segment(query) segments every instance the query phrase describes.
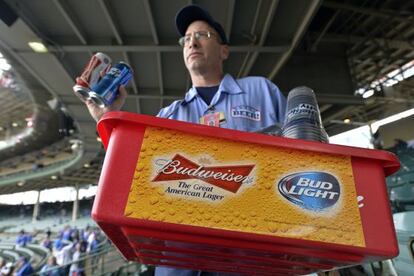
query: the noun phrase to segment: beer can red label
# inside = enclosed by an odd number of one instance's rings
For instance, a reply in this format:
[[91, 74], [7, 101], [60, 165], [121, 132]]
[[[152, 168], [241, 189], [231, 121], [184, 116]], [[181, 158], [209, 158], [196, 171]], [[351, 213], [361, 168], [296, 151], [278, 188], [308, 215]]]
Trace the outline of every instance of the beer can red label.
[[92, 56], [88, 63], [85, 67], [80, 77], [76, 78], [76, 84], [85, 87], [89, 88], [96, 84], [99, 80], [101, 76], [105, 75], [109, 69], [111, 65], [111, 61], [110, 57], [102, 53], [98, 52]]

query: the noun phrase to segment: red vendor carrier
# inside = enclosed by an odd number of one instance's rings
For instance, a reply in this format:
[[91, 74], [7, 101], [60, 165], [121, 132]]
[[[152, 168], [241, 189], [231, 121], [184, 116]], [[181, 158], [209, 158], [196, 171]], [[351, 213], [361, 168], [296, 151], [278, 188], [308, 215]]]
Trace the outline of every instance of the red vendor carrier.
[[107, 151], [92, 212], [93, 218], [126, 259], [152, 265], [253, 275], [300, 275], [329, 270], [339, 267], [392, 258], [399, 254], [385, 181], [385, 177], [397, 171], [400, 165], [398, 159], [390, 152], [366, 149], [251, 133], [123, 112], [109, 112], [98, 122], [98, 132]]

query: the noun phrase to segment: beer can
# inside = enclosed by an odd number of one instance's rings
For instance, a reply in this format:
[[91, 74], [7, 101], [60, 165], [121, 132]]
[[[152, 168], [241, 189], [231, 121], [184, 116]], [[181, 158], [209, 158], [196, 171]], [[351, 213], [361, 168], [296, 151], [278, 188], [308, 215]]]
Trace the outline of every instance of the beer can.
[[80, 77], [77, 77], [75, 86], [73, 88], [74, 92], [81, 98], [85, 100], [89, 98], [89, 93], [92, 87], [99, 81], [100, 77], [104, 75], [109, 69], [111, 65], [111, 58], [103, 53], [99, 52], [92, 56], [88, 63], [85, 67]]
[[101, 80], [93, 86], [92, 85], [91, 90], [89, 93], [90, 99], [97, 105], [102, 108], [111, 105], [115, 99], [118, 93], [118, 90], [121, 85], [126, 85], [132, 77], [132, 71], [131, 67], [127, 64], [123, 62], [119, 62], [111, 68]]

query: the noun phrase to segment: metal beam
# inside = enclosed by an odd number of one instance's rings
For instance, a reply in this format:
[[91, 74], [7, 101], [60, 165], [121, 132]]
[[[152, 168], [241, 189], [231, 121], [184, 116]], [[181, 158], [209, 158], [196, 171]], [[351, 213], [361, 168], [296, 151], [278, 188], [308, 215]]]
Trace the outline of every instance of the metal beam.
[[98, 2], [100, 5], [106, 18], [115, 37], [118, 44], [122, 45], [123, 44], [123, 40], [122, 39], [119, 30], [118, 32], [118, 27], [114, 20], [112, 15], [111, 15], [110, 11], [107, 7], [105, 0], [99, 0]]
[[[364, 103], [363, 99], [357, 96], [350, 95], [330, 94], [323, 94], [319, 93], [317, 96], [317, 99], [320, 104], [326, 104], [349, 105], [363, 105]], [[152, 99], [156, 100], [160, 99], [167, 100], [178, 100], [184, 97], [184, 91], [180, 92], [179, 90], [175, 91], [169, 91], [169, 93], [173, 93], [176, 95], [168, 95], [150, 94], [146, 94], [128, 95], [128, 99]], [[156, 93], [159, 91], [155, 88], [152, 92]], [[74, 103], [78, 103], [80, 101], [74, 101]], [[66, 97], [64, 101], [67, 101]]]
[[[157, 32], [154, 21], [153, 15], [149, 1], [150, 0], [144, 0], [143, 2], [146, 13], [148, 17], [148, 20], [153, 38], [153, 39], [155, 45], [159, 45], [159, 40]], [[162, 61], [161, 52], [156, 52], [157, 68], [158, 72], [159, 92], [162, 96], [164, 93], [163, 73], [162, 71]], [[159, 106], [161, 109], [163, 105], [162, 98], [160, 98]]]
[[[150, 94], [131, 94], [127, 96], [127, 100], [131, 99], [140, 100], [144, 99], [163, 100], [178, 100], [183, 98], [184, 96], [184, 92], [186, 91], [182, 91], [180, 95], [159, 95], [159, 92], [156, 88], [152, 91], [157, 94], [152, 95]], [[68, 104], [72, 105], [74, 104], [83, 105], [77, 99], [70, 97], [61, 97], [67, 105]], [[83, 122], [88, 123], [92, 121], [86, 120], [88, 121], [77, 120], [77, 122]]]
[[228, 9], [226, 18], [225, 29], [225, 33], [227, 34], [227, 38], [229, 42], [230, 41], [232, 26], [233, 19], [234, 13], [235, 4], [235, 0], [229, 0], [228, 3]]
[[[374, 44], [378, 46], [381, 46], [378, 41], [373, 38], [378, 37], [377, 35], [378, 31], [382, 31], [382, 25], [384, 25], [380, 23], [373, 29], [368, 32], [370, 33], [367, 33], [364, 29], [365, 35], [365, 39], [358, 42], [353, 45], [347, 51], [348, 55], [352, 55], [355, 53], [359, 54], [361, 51], [360, 47], [361, 48], [365, 49], [365, 44], [366, 46], [367, 42], [371, 42], [370, 45]], [[387, 42], [392, 40], [390, 39], [384, 38]], [[389, 48], [387, 44], [386, 47], [388, 47]], [[383, 37], [383, 35], [380, 36]]]
[[329, 115], [325, 115], [322, 119], [324, 125], [330, 124], [329, 123], [333, 120], [338, 119], [342, 120], [345, 116], [347, 116], [351, 114], [355, 111], [355, 107], [351, 105], [347, 106], [342, 106], [337, 109], [333, 113]]
[[151, 8], [149, 1], [150, 0], [144, 0], [143, 3], [145, 11], [148, 17], [148, 21], [150, 26], [150, 28], [155, 45], [159, 45], [159, 40], [155, 25], [154, 20], [152, 13]]
[[160, 99], [169, 100], [178, 100], [183, 98], [185, 96], [183, 95], [163, 95], [129, 95], [128, 98], [130, 98], [135, 99], [133, 98], [140, 99], [152, 99], [156, 100]]
[[53, 2], [71, 28], [82, 44], [86, 45], [87, 44], [87, 40], [86, 37], [81, 30], [81, 29], [78, 23], [76, 23], [73, 19], [74, 17], [70, 15], [68, 9], [63, 6], [63, 2], [62, 4], [59, 0], [53, 0]]
[[395, 36], [400, 37], [404, 37], [404, 34], [407, 39], [411, 34], [409, 33], [414, 31], [413, 24], [409, 23], [411, 22], [404, 21], [402, 22], [400, 22], [391, 29], [387, 34], [387, 36], [391, 38]]
[[[113, 16], [108, 8], [106, 3], [105, 0], [99, 0], [99, 3], [109, 24], [118, 44], [123, 46], [123, 40], [120, 34], [118, 25], [117, 24], [114, 20], [114, 16]], [[138, 90], [135, 78], [132, 78], [132, 81], [131, 81], [134, 94], [138, 94]], [[125, 60], [128, 64], [131, 64], [127, 51], [123, 50], [122, 49], [122, 53]], [[138, 99], [136, 105], [138, 113], [140, 113], [140, 103]]]
[[287, 51], [284, 51], [282, 55], [278, 60], [268, 76], [268, 79], [272, 80], [276, 75], [291, 55], [293, 51], [296, 47], [302, 37], [315, 13], [316, 13], [322, 1], [320, 0], [314, 0], [306, 2], [310, 2], [309, 6], [306, 8], [306, 12], [292, 39], [291, 43]]
[[[254, 44], [256, 40], [255, 32], [260, 12], [260, 9], [263, 2], [262, 0], [258, 0], [258, 2], [256, 5], [256, 9], [249, 35], [253, 38], [251, 38], [251, 43]], [[245, 56], [242, 64], [237, 75], [237, 79], [241, 77], [243, 72], [250, 57], [251, 53], [249, 51]]]
[[[114, 52], [118, 52], [122, 51], [131, 52], [182, 52], [182, 47], [173, 45], [160, 45], [156, 46], [152, 45], [62, 45], [58, 47], [51, 46], [48, 48], [49, 52], [61, 52], [62, 50], [66, 52], [86, 52], [91, 51]], [[233, 53], [253, 52], [268, 53], [283, 53], [290, 49], [290, 46], [286, 45], [272, 46], [246, 46], [230, 46], [230, 51]], [[32, 53], [34, 52], [26, 49], [16, 49], [15, 51], [19, 53]]]
[[[375, 41], [377, 43], [381, 45], [386, 45], [391, 48], [400, 49], [410, 50], [414, 48], [414, 45], [410, 41], [391, 39], [384, 38], [378, 37], [374, 37], [368, 40], [366, 37], [353, 35], [327, 34], [322, 39], [323, 42], [340, 43], [349, 43], [356, 44], [365, 42], [367, 44], [371, 44]], [[311, 36], [315, 37], [320, 35], [320, 33], [312, 33]]]
[[337, 10], [324, 27], [322, 31], [320, 32], [318, 36], [310, 47], [310, 51], [315, 52], [319, 43], [323, 37], [329, 29], [330, 28], [332, 24], [340, 13], [340, 12], [341, 11]]
[[374, 16], [391, 20], [404, 21], [410, 20], [410, 21], [414, 20], [412, 18], [404, 16], [401, 16], [397, 11], [382, 9], [377, 9], [367, 8], [356, 6], [349, 4], [339, 3], [334, 1], [326, 0], [322, 2], [323, 7], [324, 6], [330, 8], [343, 10], [355, 12], [364, 14]]
[[[378, 63], [375, 64], [371, 66], [365, 68], [356, 73], [356, 78], [361, 78], [366, 75], [370, 75], [370, 71], [371, 72], [379, 67], [381, 68], [379, 74], [383, 73], [384, 74], [389, 72], [393, 69], [399, 68], [403, 65], [396, 65], [395, 63], [399, 60], [406, 60], [406, 61], [402, 63], [404, 64], [412, 60], [412, 57], [410, 57], [406, 58], [406, 55], [404, 51], [402, 54], [393, 57], [392, 62], [392, 63], [387, 64], [379, 66]], [[384, 60], [386, 59], [382, 59], [382, 61]]]
[[322, 94], [320, 93], [316, 95], [318, 103], [321, 104], [326, 104], [345, 105], [364, 105], [364, 99], [358, 96], [349, 95], [331, 94]]
[[[267, 37], [272, 22], [279, 2], [278, 0], [273, 0], [269, 9], [267, 13], [266, 18], [258, 44], [258, 46], [263, 46]], [[241, 77], [247, 76], [253, 66], [259, 55], [259, 53], [258, 52], [254, 52], [250, 57], [247, 63], [243, 73], [242, 72]]]

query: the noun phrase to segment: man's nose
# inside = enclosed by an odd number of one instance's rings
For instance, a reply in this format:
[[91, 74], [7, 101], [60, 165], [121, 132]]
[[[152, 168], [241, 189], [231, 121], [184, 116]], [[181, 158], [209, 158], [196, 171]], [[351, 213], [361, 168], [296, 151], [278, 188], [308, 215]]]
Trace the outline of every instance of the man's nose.
[[198, 41], [199, 40], [194, 37], [196, 36], [191, 36], [191, 38], [189, 46], [191, 48], [195, 47], [194, 48], [200, 47], [199, 46]]

